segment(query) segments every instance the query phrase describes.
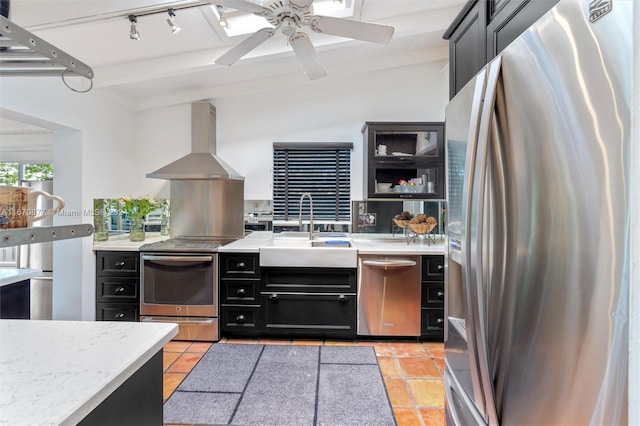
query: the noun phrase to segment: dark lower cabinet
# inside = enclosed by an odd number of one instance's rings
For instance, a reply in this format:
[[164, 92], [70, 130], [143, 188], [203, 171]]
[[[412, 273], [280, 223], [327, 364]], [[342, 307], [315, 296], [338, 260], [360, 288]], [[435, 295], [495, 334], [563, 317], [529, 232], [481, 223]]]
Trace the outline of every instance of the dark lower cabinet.
[[0, 319], [30, 319], [30, 280], [28, 279], [22, 281], [0, 287]]
[[259, 254], [253, 253], [219, 253], [220, 275], [220, 329], [222, 337], [255, 337], [261, 334], [260, 280]]
[[96, 321], [126, 321], [135, 322], [139, 321], [140, 291], [140, 268], [139, 253], [130, 251], [96, 251]]
[[356, 325], [356, 310], [357, 302], [355, 294], [343, 294], [321, 293], [316, 294], [300, 293], [261, 293], [261, 303], [263, 314], [264, 334], [275, 336], [281, 335], [286, 336], [331, 337], [348, 338], [355, 337]]
[[421, 336], [422, 340], [444, 341], [444, 326], [445, 322], [444, 307], [444, 298], [445, 294], [444, 279], [444, 255], [426, 255], [422, 257], [422, 282], [421, 311]]
[[261, 268], [261, 316], [263, 335], [270, 336], [325, 337], [354, 339], [356, 334], [357, 286], [357, 268]]

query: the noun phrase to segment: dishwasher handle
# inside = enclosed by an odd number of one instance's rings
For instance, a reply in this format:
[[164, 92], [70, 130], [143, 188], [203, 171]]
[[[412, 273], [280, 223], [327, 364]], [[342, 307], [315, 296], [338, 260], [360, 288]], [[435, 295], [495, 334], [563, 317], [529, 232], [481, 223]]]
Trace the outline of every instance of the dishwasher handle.
[[381, 267], [409, 267], [414, 266], [418, 263], [412, 260], [365, 260], [361, 263], [366, 266]]

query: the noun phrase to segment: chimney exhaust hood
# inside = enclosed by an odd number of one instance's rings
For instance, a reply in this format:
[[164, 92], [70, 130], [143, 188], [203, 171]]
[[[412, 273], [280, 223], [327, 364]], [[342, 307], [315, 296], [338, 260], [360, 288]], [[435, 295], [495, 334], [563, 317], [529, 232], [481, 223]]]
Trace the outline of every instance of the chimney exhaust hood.
[[242, 176], [216, 155], [216, 112], [215, 107], [209, 101], [193, 102], [191, 108], [191, 153], [145, 176], [149, 178], [185, 180], [189, 179], [208, 180], [245, 180]]

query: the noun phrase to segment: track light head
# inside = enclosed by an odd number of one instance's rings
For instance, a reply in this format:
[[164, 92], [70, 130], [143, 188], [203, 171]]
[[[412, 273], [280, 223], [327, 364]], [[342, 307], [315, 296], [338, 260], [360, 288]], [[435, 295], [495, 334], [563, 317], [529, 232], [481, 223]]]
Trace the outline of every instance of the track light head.
[[228, 22], [223, 12], [223, 6], [219, 5], [216, 5], [216, 8], [218, 12], [219, 18], [219, 25], [224, 28], [227, 28], [228, 26]]
[[134, 15], [129, 15], [129, 20], [131, 24], [130, 29], [130, 39], [135, 40], [140, 40], [141, 38], [137, 28], [137, 17]]
[[175, 22], [175, 10], [171, 8], [167, 10], [169, 17], [167, 20], [167, 22], [171, 30], [172, 34], [175, 34], [181, 30], [181, 29]]

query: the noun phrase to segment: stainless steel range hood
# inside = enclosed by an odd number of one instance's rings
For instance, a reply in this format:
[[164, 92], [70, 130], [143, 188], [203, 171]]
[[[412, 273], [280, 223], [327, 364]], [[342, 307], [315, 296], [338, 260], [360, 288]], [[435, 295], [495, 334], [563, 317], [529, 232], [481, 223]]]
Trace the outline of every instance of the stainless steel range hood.
[[215, 107], [209, 101], [191, 103], [191, 144], [192, 152], [185, 156], [145, 176], [149, 178], [169, 179], [228, 180], [245, 180], [242, 176], [216, 155], [216, 112]]

